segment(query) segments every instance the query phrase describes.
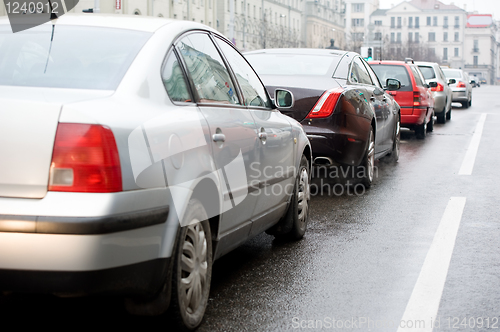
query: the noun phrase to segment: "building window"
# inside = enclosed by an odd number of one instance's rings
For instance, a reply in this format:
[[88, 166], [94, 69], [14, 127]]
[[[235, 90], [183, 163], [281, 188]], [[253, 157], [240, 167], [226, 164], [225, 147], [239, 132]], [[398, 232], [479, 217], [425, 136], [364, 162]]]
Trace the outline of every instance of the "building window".
[[448, 42], [448, 32], [444, 32], [443, 35], [443, 40], [444, 42]]
[[435, 42], [435, 33], [433, 32], [429, 32], [428, 35], [428, 41], [431, 42]]
[[401, 17], [398, 17], [397, 20], [397, 28], [401, 28], [402, 26], [401, 21]]
[[431, 26], [431, 17], [427, 17], [427, 26]]
[[352, 19], [352, 26], [356, 27], [360, 26], [358, 27], [364, 26], [364, 19]]
[[448, 50], [447, 48], [443, 48], [443, 61], [447, 61], [448, 59]]
[[455, 32], [455, 36], [454, 41], [457, 42], [459, 41], [459, 32]]
[[478, 41], [479, 40], [475, 40], [473, 41], [474, 45], [473, 48], [473, 52], [479, 52]]
[[414, 33], [410, 32], [408, 34], [408, 42], [411, 43], [413, 42], [413, 34]]
[[459, 23], [460, 19], [459, 21], [459, 16], [455, 16], [455, 26], [453, 27], [458, 28], [459, 28]]
[[418, 30], [419, 26], [419, 17], [415, 17], [415, 28], [417, 28]]
[[377, 20], [373, 23], [377, 26], [382, 26], [382, 21], [381, 20]]
[[443, 28], [448, 28], [448, 18], [446, 15], [443, 19]]
[[433, 26], [437, 26], [438, 20], [438, 19], [435, 15], [433, 18]]
[[398, 32], [397, 35], [397, 43], [401, 43], [401, 32]]
[[395, 17], [391, 17], [391, 28], [395, 28]]
[[364, 12], [364, 4], [362, 3], [353, 3], [352, 6], [352, 11], [357, 13], [360, 12]]
[[363, 41], [364, 39], [364, 33], [352, 33], [353, 42], [354, 41]]
[[382, 39], [382, 33], [380, 32], [375, 32], [374, 39], [374, 40], [379, 41], [383, 40]]
[[478, 56], [473, 56], [473, 64], [474, 66], [478, 66]]
[[391, 32], [391, 40], [390, 38], [391, 43], [395, 43], [395, 33], [393, 32]]
[[413, 17], [409, 17], [408, 20], [408, 27], [411, 28], [413, 27]]
[[454, 48], [454, 55], [455, 57], [459, 57], [459, 48]]
[[416, 31], [414, 37], [415, 43], [419, 43], [419, 33], [417, 32]]

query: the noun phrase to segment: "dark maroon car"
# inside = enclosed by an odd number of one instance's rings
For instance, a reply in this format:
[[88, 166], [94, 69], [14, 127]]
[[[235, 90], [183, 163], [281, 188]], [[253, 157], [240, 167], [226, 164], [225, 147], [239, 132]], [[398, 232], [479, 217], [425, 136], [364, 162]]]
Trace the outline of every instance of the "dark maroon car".
[[[292, 92], [295, 98], [292, 108], [279, 110], [283, 113], [301, 122], [311, 142], [315, 164], [354, 166], [363, 168], [362, 176], [362, 182], [369, 188], [374, 178], [374, 160], [390, 155], [393, 160], [397, 161], [399, 157], [400, 131], [400, 107], [389, 94], [385, 92], [376, 75], [369, 65], [356, 53], [336, 50], [318, 49], [267, 49], [248, 52], [244, 54], [262, 79], [269, 93], [273, 95], [276, 87], [284, 87]], [[389, 90], [400, 89], [401, 83], [393, 78], [385, 82]]]

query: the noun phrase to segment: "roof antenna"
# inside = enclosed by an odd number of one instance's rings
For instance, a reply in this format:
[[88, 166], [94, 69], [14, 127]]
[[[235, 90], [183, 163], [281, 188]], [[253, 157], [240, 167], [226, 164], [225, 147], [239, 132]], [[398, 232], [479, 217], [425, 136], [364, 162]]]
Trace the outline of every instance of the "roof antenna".
[[48, 0], [49, 5], [50, 9], [50, 20], [53, 20], [58, 18], [57, 14], [55, 13], [57, 12], [54, 12], [51, 0]]

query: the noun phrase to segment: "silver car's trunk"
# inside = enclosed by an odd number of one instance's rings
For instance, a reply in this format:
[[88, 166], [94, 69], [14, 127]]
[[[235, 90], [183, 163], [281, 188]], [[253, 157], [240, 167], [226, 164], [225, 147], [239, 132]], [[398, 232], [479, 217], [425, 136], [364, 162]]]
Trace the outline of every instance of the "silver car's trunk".
[[98, 97], [109, 93], [109, 91], [87, 91], [82, 93], [82, 90], [40, 88], [0, 87], [0, 197], [43, 198], [47, 191], [49, 179], [49, 172], [53, 148], [59, 117], [63, 103]]

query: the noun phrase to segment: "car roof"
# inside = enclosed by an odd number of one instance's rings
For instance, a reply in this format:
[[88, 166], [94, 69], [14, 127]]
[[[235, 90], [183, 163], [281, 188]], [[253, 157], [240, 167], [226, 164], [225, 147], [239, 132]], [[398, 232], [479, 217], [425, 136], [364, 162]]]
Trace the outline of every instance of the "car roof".
[[377, 60], [375, 61], [371, 61], [367, 62], [371, 65], [373, 64], [390, 65], [403, 65], [403, 66], [407, 65], [409, 66], [413, 64], [411, 63], [407, 63], [403, 61], [389, 60]]
[[243, 53], [246, 54], [261, 54], [265, 53], [272, 54], [292, 54], [313, 55], [335, 55], [342, 56], [346, 54], [351, 52], [340, 50], [323, 49], [305, 48], [281, 48], [277, 49], [262, 49]]
[[434, 67], [438, 66], [439, 68], [439, 64], [434, 62], [419, 61], [415, 61], [416, 66], [417, 65], [430, 66]]
[[[153, 32], [166, 25], [172, 25], [172, 28], [177, 29], [184, 27], [194, 28], [194, 29], [198, 28], [215, 32], [215, 30], [203, 24], [189, 21], [178, 20], [147, 16], [133, 15], [111, 14], [90, 13], [84, 14], [74, 14], [68, 13], [54, 20], [45, 23], [43, 24], [50, 25], [52, 24], [59, 25], [84, 26], [95, 27], [115, 28], [133, 30], [148, 32]], [[0, 25], [11, 24], [7, 16], [0, 18]], [[23, 15], [27, 19], [21, 24], [30, 24], [29, 15]]]

